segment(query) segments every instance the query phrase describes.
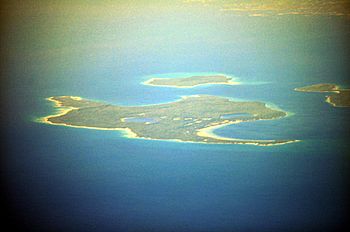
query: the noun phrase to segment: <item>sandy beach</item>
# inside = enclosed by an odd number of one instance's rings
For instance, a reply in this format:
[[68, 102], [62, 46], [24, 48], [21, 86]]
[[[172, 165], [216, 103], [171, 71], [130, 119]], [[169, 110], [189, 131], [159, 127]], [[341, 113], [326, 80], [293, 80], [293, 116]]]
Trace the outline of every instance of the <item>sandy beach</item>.
[[301, 141], [299, 140], [290, 140], [283, 142], [278, 142], [278, 144], [276, 140], [249, 140], [233, 138], [223, 137], [218, 135], [214, 133], [214, 130], [224, 127], [229, 125], [236, 124], [243, 122], [242, 120], [236, 120], [235, 122], [231, 121], [227, 123], [218, 125], [211, 126], [204, 128], [200, 129], [197, 131], [197, 135], [201, 137], [210, 138], [218, 140], [227, 141], [231, 141], [235, 143], [236, 144], [245, 144], [261, 146], [271, 146], [280, 145], [297, 142]]
[[[40, 118], [38, 121], [39, 121], [46, 124], [64, 126], [78, 128], [90, 129], [99, 130], [108, 130], [121, 131], [123, 132], [125, 137], [132, 138], [139, 138], [137, 134], [133, 132], [130, 128], [106, 128], [98, 127], [80, 126], [72, 125], [64, 123], [54, 123], [48, 120], [50, 119], [50, 118], [62, 116], [68, 113], [73, 110], [77, 109], [79, 108], [71, 107], [62, 107], [62, 103], [60, 101], [56, 100], [52, 97], [48, 98], [45, 99], [55, 103], [55, 108], [60, 108], [57, 114], [49, 115], [45, 117]], [[71, 97], [72, 99], [76, 100], [80, 100], [83, 98], [79, 97]]]
[[192, 86], [180, 86], [168, 85], [164, 85], [152, 84], [151, 82], [155, 80], [168, 79], [173, 79], [171, 78], [152, 78], [146, 81], [142, 82], [141, 83], [141, 84], [150, 86], [161, 87], [178, 88], [188, 89], [189, 88], [194, 88], [198, 86], [211, 85], [219, 84], [220, 85], [240, 85], [243, 83], [237, 81], [229, 80], [226, 82], [210, 82], [201, 84], [197, 84]]
[[[49, 120], [50, 118], [62, 116], [70, 112], [80, 108], [72, 107], [67, 107], [63, 106], [62, 102], [53, 98], [55, 97], [50, 97], [45, 99], [54, 103], [54, 107], [59, 109], [57, 113], [55, 114], [40, 118], [38, 121], [44, 123], [52, 125], [65, 126], [69, 127], [78, 128], [100, 130], [108, 130], [119, 131], [123, 132], [123, 136], [129, 138], [145, 139], [150, 140], [166, 141], [179, 142], [191, 143], [214, 144], [228, 144], [223, 141], [230, 141], [233, 144], [239, 144], [263, 146], [271, 146], [287, 144], [288, 143], [298, 142], [301, 140], [291, 140], [280, 142], [275, 141], [277, 140], [250, 140], [233, 138], [223, 137], [218, 135], [214, 133], [214, 130], [223, 127], [233, 124], [237, 124], [243, 122], [248, 122], [241, 120], [232, 121], [226, 120], [223, 124], [209, 126], [198, 130], [196, 134], [201, 137], [214, 139], [222, 142], [223, 143], [217, 142], [214, 143], [202, 141], [186, 141], [179, 139], [159, 139], [144, 137], [138, 135], [129, 128], [106, 128], [100, 127], [82, 126], [72, 125], [64, 123], [54, 123]], [[76, 96], [63, 96], [65, 97], [69, 97], [74, 100], [80, 101], [83, 98]], [[183, 96], [180, 98], [184, 99], [189, 96]], [[127, 118], [122, 118], [123, 122]], [[191, 96], [195, 97], [196, 95]]]

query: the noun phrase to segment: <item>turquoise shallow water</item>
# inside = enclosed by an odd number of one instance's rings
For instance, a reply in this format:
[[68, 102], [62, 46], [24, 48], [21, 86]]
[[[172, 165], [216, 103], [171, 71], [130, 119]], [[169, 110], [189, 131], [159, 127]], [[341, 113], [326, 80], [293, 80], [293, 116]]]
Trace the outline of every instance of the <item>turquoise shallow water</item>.
[[[296, 87], [322, 82], [331, 82], [348, 85], [346, 63], [350, 62], [339, 42], [345, 37], [333, 28], [346, 29], [342, 20], [324, 17], [302, 18], [287, 16], [278, 20], [245, 18], [251, 27], [243, 27], [236, 23], [209, 28], [198, 21], [193, 22], [192, 32], [186, 41], [177, 40], [189, 32], [180, 30], [178, 35], [165, 36], [156, 46], [144, 46], [152, 36], [162, 36], [153, 33], [158, 24], [148, 24], [144, 36], [134, 39], [132, 47], [103, 48], [59, 53], [43, 51], [46, 56], [25, 53], [11, 58], [6, 73], [8, 79], [5, 93], [10, 117], [2, 126], [7, 153], [3, 169], [11, 205], [24, 223], [42, 228], [69, 231], [272, 231], [327, 230], [345, 224], [346, 215], [348, 155], [349, 109], [332, 107], [324, 102], [324, 94], [308, 94], [292, 91]], [[301, 139], [303, 142], [271, 147], [262, 147], [247, 145], [212, 145], [123, 138], [120, 132], [70, 128], [36, 123], [33, 119], [53, 113], [52, 104], [44, 98], [57, 95], [71, 95], [123, 105], [144, 105], [175, 101], [183, 95], [208, 94], [243, 100], [270, 102], [294, 115], [279, 120], [252, 122], [228, 126], [216, 131], [220, 135], [238, 138], [261, 139]], [[176, 73], [181, 76], [199, 72], [224, 73], [237, 77], [244, 84], [235, 86], [215, 85], [190, 89], [158, 88], [139, 84], [148, 77], [158, 73], [164, 77]], [[129, 25], [130, 30], [139, 31], [137, 19]], [[226, 20], [228, 16], [213, 16], [209, 21]], [[124, 25], [122, 20], [105, 27]], [[18, 35], [26, 34], [26, 28], [19, 28]], [[204, 32], [204, 39], [198, 39], [196, 35]], [[219, 42], [221, 37], [235, 42]], [[164, 25], [159, 30], [169, 31]], [[36, 36], [28, 38], [36, 42]], [[310, 29], [318, 34], [307, 33]], [[25, 46], [35, 47], [34, 43]]]

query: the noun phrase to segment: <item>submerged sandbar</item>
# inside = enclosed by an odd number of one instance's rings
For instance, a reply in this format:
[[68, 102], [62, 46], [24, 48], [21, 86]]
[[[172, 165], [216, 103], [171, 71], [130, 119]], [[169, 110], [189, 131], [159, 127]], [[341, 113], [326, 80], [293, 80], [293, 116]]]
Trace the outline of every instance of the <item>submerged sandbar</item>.
[[[278, 145], [299, 141], [286, 139], [276, 140], [268, 140], [240, 139], [221, 137], [214, 134], [213, 132], [216, 128], [236, 123], [259, 120], [269, 120], [281, 118], [287, 116], [286, 112], [268, 107], [265, 103], [259, 102], [238, 102], [222, 97], [206, 95], [193, 95], [180, 98], [182, 99], [170, 103], [141, 106], [121, 106], [88, 100], [79, 97], [67, 96], [59, 96], [47, 98], [48, 100], [54, 102], [56, 107], [60, 110], [57, 114], [42, 118], [42, 122], [58, 125], [87, 128], [105, 130], [122, 130], [127, 132], [126, 137], [137, 138], [191, 142], [221, 144], [249, 144], [263, 146]], [[239, 115], [236, 117], [227, 119], [221, 116], [232, 114]]]

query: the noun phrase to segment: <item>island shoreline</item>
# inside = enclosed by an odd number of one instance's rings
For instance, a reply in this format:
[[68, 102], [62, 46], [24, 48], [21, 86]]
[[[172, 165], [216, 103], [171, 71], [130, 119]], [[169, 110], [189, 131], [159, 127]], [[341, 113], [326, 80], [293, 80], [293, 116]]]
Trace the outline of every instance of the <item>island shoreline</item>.
[[[234, 82], [234, 78], [230, 76], [221, 74], [217, 74], [218, 76], [222, 76], [227, 78], [225, 82], [220, 81], [218, 82], [208, 82], [190, 85], [186, 85], [182, 86], [171, 84], [152, 84], [152, 82], [157, 81], [174, 80], [183, 79], [187, 79], [195, 77], [199, 77], [197, 76], [177, 77], [176, 78], [168, 77], [158, 78], [160, 77], [154, 77], [140, 83], [143, 85], [147, 85], [149, 86], [160, 87], [179, 88], [185, 89], [199, 87], [197, 86], [214, 85], [241, 85], [242, 83], [243, 82], [235, 81]], [[210, 77], [210, 75], [206, 75], [202, 77]]]
[[[342, 108], [345, 107], [349, 107], [350, 105], [349, 99], [349, 95], [344, 95], [344, 93], [346, 93], [350, 91], [350, 90], [345, 88], [344, 89], [339, 85], [326, 83], [323, 83], [319, 84], [302, 87], [294, 88], [294, 91], [310, 93], [331, 93], [333, 94], [329, 95], [326, 96], [324, 101], [334, 107]], [[340, 100], [344, 100], [340, 104], [333, 101], [334, 100], [333, 98], [337, 97], [338, 95], [338, 102], [339, 100], [339, 96], [341, 96]], [[320, 90], [321, 88], [325, 88], [328, 87], [329, 89]]]
[[[62, 106], [62, 102], [53, 98], [54, 97], [50, 97], [45, 99], [54, 103], [54, 107], [59, 109], [58, 113], [42, 117], [38, 120], [39, 122], [51, 125], [71, 127], [74, 128], [90, 129], [99, 130], [107, 130], [120, 131], [124, 134], [123, 137], [137, 139], [153, 140], [175, 142], [191, 143], [210, 144], [234, 144], [247, 145], [268, 146], [272, 146], [281, 145], [289, 143], [299, 142], [301, 140], [288, 140], [283, 142], [279, 142], [276, 140], [256, 140], [252, 139], [250, 140], [226, 137], [222, 137], [213, 133], [214, 130], [223, 127], [233, 124], [241, 123], [246, 121], [239, 120], [235, 121], [231, 121], [223, 124], [202, 128], [197, 131], [197, 135], [204, 138], [210, 138], [225, 141], [229, 141], [233, 143], [217, 142], [188, 141], [177, 139], [165, 139], [149, 138], [140, 136], [129, 128], [108, 128], [87, 126], [83, 126], [73, 125], [65, 123], [55, 123], [50, 121], [50, 117], [51, 118], [62, 116], [70, 112], [80, 108], [72, 107], [66, 107]], [[69, 97], [75, 100], [81, 100], [81, 97], [73, 96], [64, 96]], [[182, 96], [181, 99], [184, 99], [189, 96]], [[250, 121], [255, 121], [254, 119]]]
[[148, 80], [140, 83], [143, 85], [144, 85], [156, 87], [163, 87], [174, 88], [187, 89], [194, 88], [199, 86], [214, 85], [242, 85], [242, 82], [238, 82], [232, 81], [231, 80], [228, 82], [210, 82], [201, 84], [197, 84], [192, 86], [175, 86], [169, 85], [153, 84], [149, 83], [153, 81], [153, 80], [160, 79], [162, 78], [152, 78]]

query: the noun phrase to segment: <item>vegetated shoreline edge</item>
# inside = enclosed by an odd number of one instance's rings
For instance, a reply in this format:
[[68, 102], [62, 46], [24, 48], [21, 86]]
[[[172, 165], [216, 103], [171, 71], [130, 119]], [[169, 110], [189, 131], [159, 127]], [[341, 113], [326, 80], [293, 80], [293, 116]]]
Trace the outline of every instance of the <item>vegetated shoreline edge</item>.
[[[86, 129], [118, 131], [122, 132], [122, 137], [133, 139], [139, 139], [152, 140], [163, 141], [176, 142], [187, 143], [210, 144], [225, 144], [229, 145], [236, 144], [245, 145], [268, 146], [274, 146], [287, 144], [292, 143], [299, 142], [302, 140], [286, 140], [282, 141], [274, 140], [267, 140], [245, 139], [240, 139], [236, 138], [224, 137], [218, 135], [214, 133], [214, 130], [227, 126], [243, 122], [244, 121], [232, 122], [226, 123], [218, 125], [205, 127], [197, 130], [197, 135], [201, 137], [213, 138], [219, 140], [224, 140], [233, 142], [228, 144], [229, 143], [219, 142], [211, 143], [199, 141], [187, 141], [179, 139], [161, 139], [144, 137], [140, 136], [129, 128], [110, 128], [87, 126], [83, 126], [73, 125], [65, 123], [54, 123], [49, 120], [50, 118], [62, 116], [68, 113], [73, 110], [80, 109], [73, 107], [62, 107], [61, 102], [57, 100], [52, 97], [45, 98], [45, 99], [54, 103], [54, 108], [59, 109], [57, 113], [43, 117], [38, 118], [36, 121], [42, 123], [52, 125]], [[76, 100], [80, 100], [83, 98], [76, 96], [63, 96], [66, 97], [70, 97]], [[182, 96], [180, 100], [184, 98], [189, 96]], [[286, 111], [286, 117], [288, 114]], [[253, 121], [258, 121], [256, 120], [250, 120]], [[277, 119], [276, 117], [272, 119]]]

